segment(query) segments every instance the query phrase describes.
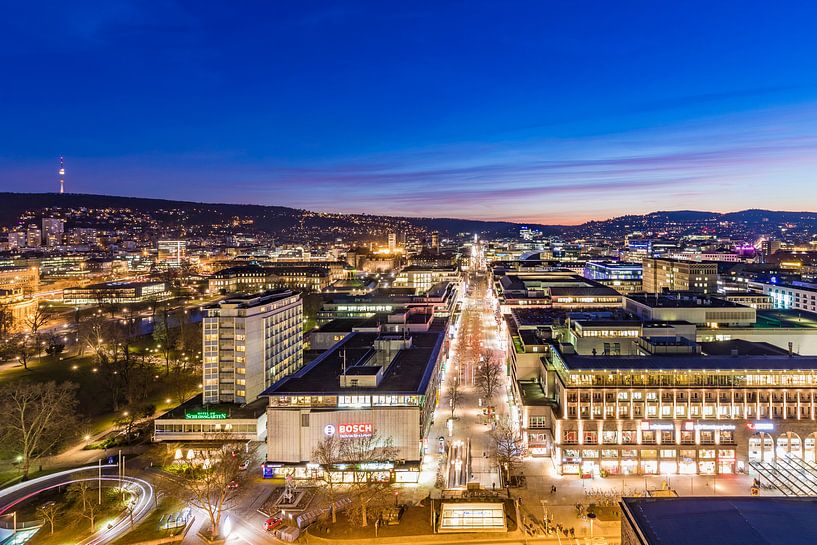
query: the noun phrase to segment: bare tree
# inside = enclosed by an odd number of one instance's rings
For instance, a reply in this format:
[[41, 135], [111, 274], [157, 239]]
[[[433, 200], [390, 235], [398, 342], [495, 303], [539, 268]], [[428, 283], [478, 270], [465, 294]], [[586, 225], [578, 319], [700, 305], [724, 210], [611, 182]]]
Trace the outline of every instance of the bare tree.
[[53, 535], [56, 521], [60, 510], [58, 504], [52, 501], [37, 507], [37, 512], [50, 526], [50, 535]]
[[29, 335], [25, 333], [20, 333], [10, 338], [6, 346], [7, 353], [9, 357], [17, 360], [26, 369], [28, 369], [28, 365], [35, 354], [35, 347]]
[[53, 311], [45, 305], [40, 304], [35, 307], [34, 311], [25, 318], [24, 323], [30, 331], [33, 337], [38, 356], [40, 353], [40, 331], [53, 319], [54, 315]]
[[509, 418], [503, 418], [497, 424], [490, 434], [492, 445], [492, 457], [502, 471], [504, 471], [504, 477], [506, 481], [518, 466], [521, 462], [524, 452], [524, 446], [521, 438]]
[[334, 434], [326, 437], [318, 443], [312, 453], [312, 457], [311, 462], [321, 465], [321, 471], [314, 476], [313, 480], [330, 507], [332, 522], [336, 523], [336, 503], [338, 496], [338, 490], [340, 483], [336, 482], [332, 468], [337, 464], [343, 461], [341, 450], [342, 444], [342, 440]]
[[459, 405], [462, 399], [463, 393], [460, 387], [460, 381], [458, 376], [455, 376], [453, 380], [449, 389], [449, 399], [451, 411], [451, 418], [453, 419], [455, 415], [455, 410]]
[[69, 494], [82, 503], [80, 515], [89, 521], [91, 532], [95, 527], [95, 523], [96, 519], [100, 514], [102, 507], [90, 497], [91, 489], [87, 481], [80, 481], [69, 485]]
[[[385, 506], [388, 499], [391, 486], [388, 465], [396, 458], [398, 451], [390, 437], [382, 437], [375, 429], [372, 434], [341, 440], [341, 457], [349, 461], [354, 461], [367, 469], [367, 472], [358, 472], [358, 478], [351, 486], [354, 501], [348, 512], [351, 521], [365, 528], [370, 518], [376, 519], [379, 514], [379, 510]], [[382, 470], [378, 472], [380, 465]]]
[[235, 505], [241, 484], [245, 479], [247, 472], [241, 470], [242, 463], [251, 458], [251, 453], [245, 452], [245, 444], [228, 442], [216, 444], [219, 439], [214, 439], [210, 446], [201, 451], [202, 461], [185, 461], [180, 464], [169, 466], [176, 477], [168, 492], [195, 507], [204, 510], [208, 515], [211, 524], [210, 535], [215, 539], [219, 534], [221, 518], [224, 511]]
[[77, 386], [69, 382], [59, 384], [52, 382], [43, 383], [17, 382], [0, 387], [0, 407], [3, 417], [0, 421], [0, 439], [13, 448], [22, 458], [22, 476], [27, 479], [32, 462], [57, 447], [75, 428], [77, 399], [75, 394]]
[[0, 338], [10, 333], [14, 324], [13, 315], [9, 305], [4, 303], [0, 303]]
[[491, 405], [493, 399], [500, 389], [502, 377], [504, 373], [502, 366], [488, 354], [483, 355], [484, 361], [477, 366], [475, 377], [478, 389], [488, 405]]

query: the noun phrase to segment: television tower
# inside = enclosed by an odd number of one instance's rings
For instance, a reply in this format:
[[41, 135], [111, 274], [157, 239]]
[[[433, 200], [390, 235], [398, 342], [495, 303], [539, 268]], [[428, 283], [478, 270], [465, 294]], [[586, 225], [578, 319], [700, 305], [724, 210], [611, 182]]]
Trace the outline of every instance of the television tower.
[[60, 178], [59, 183], [60, 181], [60, 186], [59, 193], [62, 194], [64, 193], [64, 177], [65, 173], [64, 164], [64, 160], [63, 156], [60, 156], [60, 161], [59, 176]]

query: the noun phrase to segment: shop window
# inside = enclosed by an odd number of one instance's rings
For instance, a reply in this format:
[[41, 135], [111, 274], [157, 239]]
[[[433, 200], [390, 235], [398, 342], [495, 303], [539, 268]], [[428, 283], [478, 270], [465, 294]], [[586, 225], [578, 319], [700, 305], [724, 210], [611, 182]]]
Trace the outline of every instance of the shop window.
[[573, 430], [568, 430], [563, 432], [563, 439], [564, 443], [571, 444], [577, 443], [577, 431]]
[[584, 434], [584, 443], [587, 444], [596, 444], [597, 442], [597, 433], [593, 431], [585, 431]]
[[675, 435], [674, 431], [662, 431], [661, 434], [661, 443], [664, 444], [673, 444], [675, 441]]
[[676, 450], [674, 449], [664, 449], [660, 450], [660, 457], [663, 458], [675, 458], [676, 456]]
[[622, 431], [622, 444], [632, 444], [636, 443], [637, 434], [636, 431], [629, 430], [631, 431]]
[[617, 443], [617, 431], [604, 431], [602, 436], [604, 444], [613, 444]]
[[642, 444], [655, 444], [656, 440], [656, 431], [642, 431]]

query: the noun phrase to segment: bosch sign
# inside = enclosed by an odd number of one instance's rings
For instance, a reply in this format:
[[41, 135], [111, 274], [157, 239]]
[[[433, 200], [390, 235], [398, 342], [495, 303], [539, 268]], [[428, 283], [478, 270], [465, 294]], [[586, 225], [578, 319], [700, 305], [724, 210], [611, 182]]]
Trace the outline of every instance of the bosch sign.
[[373, 425], [370, 423], [349, 423], [345, 424], [340, 424], [337, 429], [337, 432], [340, 437], [354, 437], [371, 436], [373, 432]]

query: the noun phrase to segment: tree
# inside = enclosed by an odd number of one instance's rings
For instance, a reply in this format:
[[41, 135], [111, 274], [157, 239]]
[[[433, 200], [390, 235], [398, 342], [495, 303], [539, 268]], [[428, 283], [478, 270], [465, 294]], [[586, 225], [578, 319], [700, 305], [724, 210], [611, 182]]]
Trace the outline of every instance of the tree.
[[58, 384], [54, 381], [45, 383], [17, 382], [0, 387], [0, 407], [3, 417], [0, 421], [0, 438], [21, 456], [23, 479], [28, 477], [31, 463], [54, 449], [75, 429], [77, 400], [76, 395], [77, 385], [68, 382]]
[[60, 510], [56, 502], [51, 501], [37, 507], [38, 514], [50, 525], [50, 535], [53, 535], [56, 521]]
[[45, 305], [40, 304], [35, 307], [33, 312], [25, 318], [24, 322], [32, 334], [37, 353], [38, 355], [40, 352], [40, 332], [53, 318], [54, 314], [52, 310]]
[[503, 418], [497, 424], [495, 428], [491, 431], [492, 457], [499, 467], [504, 473], [504, 479], [507, 480], [521, 462], [524, 452], [524, 448], [522, 440], [509, 418]]
[[16, 359], [26, 369], [28, 369], [28, 364], [34, 356], [35, 352], [34, 345], [29, 335], [24, 333], [20, 333], [9, 338], [4, 344], [3, 352], [8, 359]]
[[214, 540], [219, 534], [219, 528], [223, 512], [235, 505], [240, 487], [248, 472], [241, 470], [242, 462], [250, 459], [252, 453], [245, 452], [245, 444], [235, 442], [216, 442], [227, 437], [222, 435], [211, 439], [210, 446], [200, 451], [204, 461], [199, 463], [185, 461], [170, 464], [169, 468], [176, 477], [168, 492], [183, 501], [206, 512], [211, 522], [210, 535]]
[[478, 389], [488, 405], [491, 405], [493, 399], [499, 390], [504, 372], [502, 366], [489, 355], [485, 353], [484, 360], [477, 366], [475, 377]]
[[0, 338], [1, 338], [8, 334], [11, 330], [14, 324], [13, 315], [9, 305], [4, 303], [0, 303]]
[[170, 359], [178, 339], [179, 333], [178, 329], [171, 327], [171, 312], [166, 303], [162, 304], [159, 310], [158, 317], [154, 321], [154, 327], [152, 337], [156, 341], [165, 361], [165, 374], [170, 375]]
[[449, 389], [449, 395], [451, 411], [451, 418], [454, 419], [455, 411], [460, 402], [462, 398], [463, 393], [460, 387], [460, 381], [458, 376], [455, 376], [453, 380]]
[[74, 497], [76, 501], [82, 503], [80, 513], [82, 517], [89, 520], [91, 532], [95, 527], [95, 522], [101, 511], [102, 506], [100, 505], [90, 497], [91, 488], [87, 481], [80, 481], [70, 485], [68, 491], [69, 496]]
[[336, 523], [336, 503], [338, 495], [338, 487], [340, 483], [337, 483], [333, 477], [332, 467], [343, 461], [341, 452], [342, 440], [334, 434], [326, 437], [318, 443], [312, 453], [312, 462], [321, 465], [322, 471], [314, 477], [315, 484], [320, 490], [324, 498], [330, 507], [332, 522]]
[[[358, 473], [358, 479], [351, 486], [354, 501], [348, 512], [351, 521], [365, 528], [370, 518], [376, 519], [379, 514], [379, 510], [385, 506], [390, 496], [389, 492], [391, 485], [388, 471], [378, 471], [371, 469], [366, 473]], [[341, 440], [340, 451], [342, 458], [348, 461], [353, 461], [365, 467], [374, 468], [394, 461], [399, 451], [393, 444], [392, 439], [381, 437], [375, 429], [371, 435], [350, 438]]]

